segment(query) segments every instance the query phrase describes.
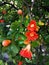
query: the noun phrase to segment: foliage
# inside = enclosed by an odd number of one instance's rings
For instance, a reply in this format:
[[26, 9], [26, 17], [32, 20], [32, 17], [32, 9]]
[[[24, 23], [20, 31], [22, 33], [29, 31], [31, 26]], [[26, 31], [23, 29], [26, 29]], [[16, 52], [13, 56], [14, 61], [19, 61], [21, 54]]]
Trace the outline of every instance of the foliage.
[[[33, 2], [30, 1], [32, 0], [0, 0], [0, 21], [3, 20], [4, 20], [4, 22], [0, 22], [0, 65], [9, 65], [10, 62], [12, 65], [17, 65], [19, 61], [23, 61], [23, 65], [27, 65], [25, 64], [30, 63], [30, 65], [32, 64], [33, 65], [49, 65], [49, 6], [48, 8], [49, 4], [48, 0], [36, 0]], [[27, 27], [31, 20], [36, 20], [37, 27], [38, 25], [39, 27], [39, 28], [37, 32], [39, 36], [39, 38], [37, 40], [33, 41], [30, 42], [31, 46], [32, 58], [31, 60], [26, 58], [21, 57], [19, 53], [21, 49], [26, 47], [28, 45], [24, 44], [24, 40], [28, 39], [27, 38], [25, 35], [26, 31], [27, 31]], [[2, 46], [2, 42], [7, 39], [10, 39], [11, 40], [11, 44], [10, 45], [6, 47]], [[22, 16], [21, 14], [20, 16], [17, 12], [20, 8], [23, 12]], [[6, 56], [4, 58], [4, 53], [7, 53], [8, 57], [9, 56], [7, 61], [7, 58], [5, 58]]]

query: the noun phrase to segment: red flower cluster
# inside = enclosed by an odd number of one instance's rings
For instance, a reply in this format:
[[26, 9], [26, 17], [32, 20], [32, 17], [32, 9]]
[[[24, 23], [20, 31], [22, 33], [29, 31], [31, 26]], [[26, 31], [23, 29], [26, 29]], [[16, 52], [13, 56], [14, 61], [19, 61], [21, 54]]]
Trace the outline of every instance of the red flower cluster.
[[31, 20], [27, 28], [27, 30], [30, 30], [25, 33], [27, 34], [25, 34], [28, 40], [33, 41], [37, 39], [38, 39], [38, 34], [36, 32], [37, 24], [36, 26], [36, 21], [35, 20]]
[[[27, 40], [32, 41], [36, 40], [37, 38], [38, 40], [38, 34], [36, 32], [37, 24], [36, 26], [36, 21], [35, 20], [31, 20], [29, 26], [28, 24], [27, 30], [28, 30], [25, 34], [27, 38]], [[25, 58], [31, 59], [32, 57], [32, 52], [30, 50], [30, 44], [29, 44], [25, 47], [27, 48], [22, 49], [20, 52], [20, 56], [24, 57]]]
[[20, 61], [19, 60], [18, 65], [22, 65], [23, 63], [24, 62]]
[[30, 45], [26, 45], [28, 46], [26, 47], [20, 51], [20, 55], [25, 58], [31, 59], [32, 57], [32, 52], [30, 50]]
[[5, 21], [1, 19], [0, 22], [1, 23], [3, 23]]

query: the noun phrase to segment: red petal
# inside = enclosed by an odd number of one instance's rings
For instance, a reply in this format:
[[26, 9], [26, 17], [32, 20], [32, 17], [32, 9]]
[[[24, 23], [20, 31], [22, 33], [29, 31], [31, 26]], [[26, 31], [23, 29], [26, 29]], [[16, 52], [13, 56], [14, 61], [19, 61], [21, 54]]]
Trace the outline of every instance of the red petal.
[[19, 61], [18, 65], [22, 65], [23, 64], [22, 61]]
[[3, 23], [4, 21], [5, 20], [0, 20], [0, 23]]
[[20, 55], [26, 58], [31, 59], [32, 55], [31, 51], [29, 51], [26, 49], [27, 50], [24, 49], [20, 51]]
[[38, 39], [38, 34], [35, 32], [28, 31], [27, 33], [26, 31], [26, 36], [28, 40], [33, 41], [37, 39]]
[[35, 20], [31, 20], [28, 26], [27, 27], [28, 30], [32, 31], [36, 31], [36, 26], [37, 28], [36, 21]]

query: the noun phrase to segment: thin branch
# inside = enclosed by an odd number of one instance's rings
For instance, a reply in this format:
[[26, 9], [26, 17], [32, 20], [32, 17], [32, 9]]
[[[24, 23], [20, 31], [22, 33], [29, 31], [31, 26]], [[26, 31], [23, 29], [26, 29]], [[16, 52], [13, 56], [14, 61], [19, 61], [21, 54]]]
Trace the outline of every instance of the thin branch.
[[30, 5], [24, 0], [23, 1], [29, 8]]
[[14, 8], [18, 10], [17, 6], [16, 8], [15, 5], [7, 2], [0, 2], [0, 6], [2, 6], [6, 4], [8, 4], [12, 6]]

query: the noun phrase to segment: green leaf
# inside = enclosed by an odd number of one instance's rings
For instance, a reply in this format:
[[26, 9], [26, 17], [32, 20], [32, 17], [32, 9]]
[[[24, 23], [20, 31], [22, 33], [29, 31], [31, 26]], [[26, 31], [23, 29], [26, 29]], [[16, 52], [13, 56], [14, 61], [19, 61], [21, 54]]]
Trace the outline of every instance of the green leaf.
[[12, 23], [10, 27], [11, 27], [12, 30], [17, 30], [18, 27], [20, 22], [16, 21]]
[[6, 39], [0, 36], [0, 43], [4, 40]]
[[5, 65], [8, 65], [6, 61]]
[[27, 63], [31, 63], [32, 61], [26, 58], [25, 59]]
[[45, 38], [46, 43], [49, 43], [49, 36], [48, 34]]
[[11, 45], [11, 50], [15, 53], [17, 54], [19, 52], [18, 48], [14, 45]]
[[20, 38], [20, 40], [25, 40], [26, 38], [24, 34], [18, 33], [15, 35], [15, 40], [19, 40], [17, 39]]
[[0, 65], [4, 65], [4, 64], [2, 60], [0, 60]]
[[19, 32], [21, 32], [22, 33], [24, 29], [22, 26], [19, 30]]
[[12, 52], [13, 54], [17, 54], [19, 51], [18, 47], [16, 45], [12, 44], [10, 44], [12, 45], [8, 47], [8, 51]]
[[34, 41], [30, 44], [32, 44], [32, 47], [36, 47], [39, 46], [39, 41]]
[[27, 25], [28, 27], [29, 21], [29, 20], [28, 20], [24, 21], [25, 28]]
[[23, 44], [24, 41], [23, 40], [19, 40], [18, 44], [19, 42], [19, 44]]
[[26, 39], [26, 36], [24, 34], [20, 34], [21, 39], [24, 40]]
[[49, 65], [49, 62], [46, 62], [45, 65]]

